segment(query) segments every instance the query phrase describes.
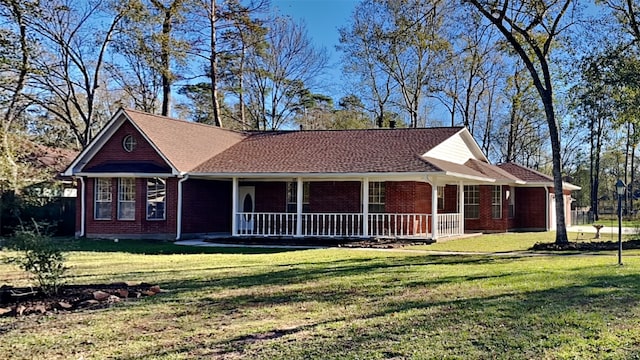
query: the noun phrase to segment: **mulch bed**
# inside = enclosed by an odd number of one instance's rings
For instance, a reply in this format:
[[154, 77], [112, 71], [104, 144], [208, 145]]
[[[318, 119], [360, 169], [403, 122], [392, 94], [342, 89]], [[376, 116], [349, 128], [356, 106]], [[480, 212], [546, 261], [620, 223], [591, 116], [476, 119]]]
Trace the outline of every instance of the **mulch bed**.
[[[569, 242], [565, 244], [545, 243], [536, 243], [530, 250], [545, 251], [593, 251], [614, 250], [618, 249], [618, 241], [591, 241], [589, 242]], [[630, 240], [622, 242], [623, 249], [640, 249], [640, 240]]]
[[283, 237], [262, 237], [230, 238], [222, 237], [206, 239], [204, 241], [212, 243], [247, 245], [271, 245], [308, 247], [313, 246], [338, 247], [359, 248], [396, 248], [413, 245], [424, 245], [436, 242], [429, 239], [410, 239], [388, 238], [355, 239], [353, 238], [323, 238], [305, 237], [301, 238]]
[[49, 297], [37, 287], [16, 287], [4, 285], [0, 288], [0, 316], [23, 316], [33, 314], [41, 314], [76, 311], [86, 309], [104, 308], [120, 302], [143, 297], [155, 295], [161, 291], [159, 286], [145, 283], [136, 284], [122, 283], [114, 283], [110, 284], [72, 285], [65, 285], [60, 288], [58, 294]]

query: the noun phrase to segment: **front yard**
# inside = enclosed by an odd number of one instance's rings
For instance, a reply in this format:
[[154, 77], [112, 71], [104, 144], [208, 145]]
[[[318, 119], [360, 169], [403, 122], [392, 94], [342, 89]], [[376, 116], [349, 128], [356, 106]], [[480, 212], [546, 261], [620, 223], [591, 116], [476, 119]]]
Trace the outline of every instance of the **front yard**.
[[[158, 295], [119, 303], [110, 308], [69, 313], [0, 318], [0, 353], [4, 359], [94, 359], [171, 359], [196, 358], [247, 359], [420, 359], [438, 358], [571, 359], [631, 358], [640, 354], [640, 250], [625, 251], [623, 267], [617, 267], [615, 251], [578, 255], [527, 256], [523, 255], [433, 255], [423, 250], [472, 250], [499, 252], [526, 249], [541, 236], [552, 242], [552, 233], [484, 236], [415, 248], [416, 252], [337, 249], [307, 250], [262, 250], [182, 248], [169, 244], [153, 244], [130, 241], [89, 243], [78, 243], [70, 254], [68, 283], [99, 283], [128, 281], [158, 283], [165, 292]], [[0, 284], [25, 285], [25, 275], [12, 267], [0, 264]]]

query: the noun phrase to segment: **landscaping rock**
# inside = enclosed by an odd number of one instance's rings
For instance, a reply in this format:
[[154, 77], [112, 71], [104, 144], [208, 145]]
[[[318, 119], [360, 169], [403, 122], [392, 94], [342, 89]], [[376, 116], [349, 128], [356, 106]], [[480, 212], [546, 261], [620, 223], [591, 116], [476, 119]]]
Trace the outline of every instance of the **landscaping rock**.
[[0, 308], [0, 316], [10, 315], [13, 311], [13, 308], [9, 307], [2, 307], [4, 308]]
[[[148, 296], [154, 296], [162, 291], [158, 285], [140, 283], [134, 286], [129, 286], [124, 283], [113, 283], [111, 284], [101, 284], [63, 285], [55, 295], [49, 297], [37, 287], [20, 287], [2, 286], [0, 294], [7, 295], [0, 298], [0, 316], [8, 316], [41, 315], [54, 311], [64, 312], [111, 306], [126, 299], [133, 299]], [[18, 297], [11, 294], [22, 294]]]
[[89, 299], [81, 302], [77, 305], [80, 307], [88, 307], [98, 305], [100, 302], [97, 300], [93, 299]]
[[93, 298], [98, 301], [103, 301], [107, 300], [110, 296], [110, 294], [106, 292], [102, 291], [94, 291], [93, 294]]
[[73, 305], [65, 301], [59, 301], [57, 304], [59, 308], [64, 310], [68, 310], [72, 309]]

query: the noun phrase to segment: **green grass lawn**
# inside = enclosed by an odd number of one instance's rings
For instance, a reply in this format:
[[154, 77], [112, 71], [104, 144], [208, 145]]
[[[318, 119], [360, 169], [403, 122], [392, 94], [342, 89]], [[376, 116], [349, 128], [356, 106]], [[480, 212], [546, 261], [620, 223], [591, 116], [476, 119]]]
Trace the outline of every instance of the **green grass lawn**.
[[[640, 252], [624, 252], [624, 267], [617, 267], [615, 251], [583, 255], [522, 256], [440, 255], [407, 251], [376, 251], [341, 249], [303, 250], [262, 250], [182, 248], [171, 244], [125, 241], [116, 242], [75, 242], [68, 261], [71, 268], [69, 283], [136, 281], [159, 283], [166, 292], [150, 297], [122, 303], [107, 309], [19, 318], [0, 318], [0, 358], [19, 359], [173, 359], [196, 358], [247, 359], [600, 359], [636, 359], [640, 353]], [[468, 249], [474, 244], [482, 251], [524, 250], [531, 242], [552, 241], [553, 234], [509, 234], [503, 237], [496, 235], [450, 241], [430, 247], [437, 250]], [[11, 266], [0, 265], [0, 283], [25, 284], [25, 275]]]

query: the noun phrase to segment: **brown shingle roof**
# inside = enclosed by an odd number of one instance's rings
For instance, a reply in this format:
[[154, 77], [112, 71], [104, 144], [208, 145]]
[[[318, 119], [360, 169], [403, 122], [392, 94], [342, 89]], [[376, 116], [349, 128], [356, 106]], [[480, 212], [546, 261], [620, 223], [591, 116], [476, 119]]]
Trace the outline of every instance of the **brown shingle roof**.
[[245, 136], [240, 133], [211, 126], [146, 113], [128, 109], [124, 112], [140, 129], [168, 160], [180, 171], [190, 171], [196, 166], [231, 147], [242, 140]]
[[285, 131], [252, 133], [247, 138], [193, 169], [197, 173], [360, 173], [383, 172], [416, 172], [439, 171], [436, 167], [422, 159], [421, 155], [461, 130], [457, 128], [399, 129], [383, 129], [324, 131]]
[[546, 183], [553, 182], [553, 178], [547, 175], [541, 173], [532, 169], [510, 162], [497, 165], [500, 168], [518, 178], [527, 182], [542, 183]]
[[501, 181], [516, 182], [520, 180], [519, 178], [513, 175], [497, 166], [481, 161], [473, 159], [469, 159], [464, 165], [482, 173], [488, 177]]
[[460, 164], [440, 159], [429, 157], [424, 157], [425, 160], [434, 165], [441, 170], [446, 172], [453, 173], [461, 175], [474, 177], [479, 178], [490, 178], [490, 177], [464, 164]]

